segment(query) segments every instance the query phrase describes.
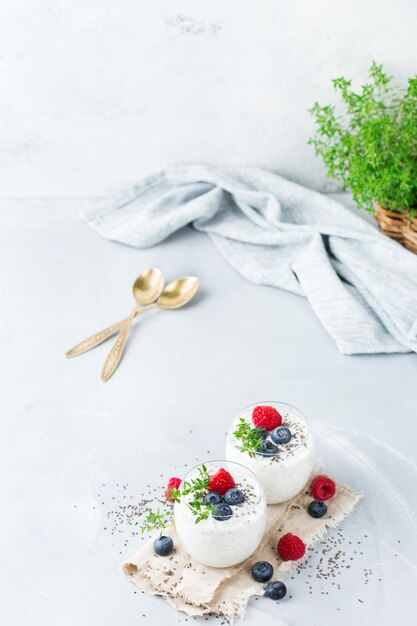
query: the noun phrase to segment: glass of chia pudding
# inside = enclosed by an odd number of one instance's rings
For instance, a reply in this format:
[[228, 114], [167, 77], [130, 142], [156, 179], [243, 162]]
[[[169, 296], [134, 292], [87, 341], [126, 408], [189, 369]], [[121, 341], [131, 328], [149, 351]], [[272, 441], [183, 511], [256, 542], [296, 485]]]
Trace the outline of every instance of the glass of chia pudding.
[[190, 494], [181, 497], [180, 501], [175, 502], [174, 514], [176, 531], [182, 545], [190, 555], [205, 565], [220, 568], [233, 566], [248, 558], [257, 548], [264, 534], [266, 523], [266, 499], [262, 488], [256, 476], [246, 467], [238, 463], [222, 460], [198, 465], [189, 471], [182, 482], [181, 489], [190, 488]]
[[264, 402], [248, 406], [235, 417], [227, 436], [226, 449], [226, 459], [243, 464], [256, 475], [263, 488], [268, 504], [277, 504], [292, 498], [302, 490], [309, 478], [316, 462], [316, 458], [313, 437], [307, 419], [299, 409], [282, 402]]

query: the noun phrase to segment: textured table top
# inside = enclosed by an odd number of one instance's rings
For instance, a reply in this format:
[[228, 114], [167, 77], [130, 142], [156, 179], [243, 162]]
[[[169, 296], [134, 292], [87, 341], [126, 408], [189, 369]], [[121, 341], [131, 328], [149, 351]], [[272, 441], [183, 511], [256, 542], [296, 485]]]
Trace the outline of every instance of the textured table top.
[[[138, 539], [126, 536], [126, 528], [105, 523], [112, 503], [163, 482], [164, 477], [207, 457], [220, 458], [224, 456], [224, 435], [232, 416], [247, 403], [276, 398], [296, 405], [313, 420], [373, 437], [416, 460], [416, 422], [413, 418], [417, 364], [416, 355], [341, 356], [305, 300], [288, 293], [248, 283], [225, 262], [207, 237], [188, 228], [154, 249], [138, 250], [100, 239], [76, 214], [92, 200], [1, 200], [0, 205], [0, 282], [2, 298], [0, 317], [1, 383], [0, 489], [3, 506], [0, 518], [0, 578], [7, 602], [2, 605], [2, 615], [7, 625], [29, 623], [33, 626], [93, 625], [183, 623], [184, 619], [161, 600], [137, 594], [117, 571], [118, 564], [136, 548]], [[71, 361], [63, 355], [74, 343], [128, 314], [131, 307], [131, 283], [141, 270], [152, 265], [160, 266], [168, 280], [191, 273], [200, 277], [201, 290], [192, 306], [176, 312], [153, 312], [136, 325], [119, 370], [107, 384], [100, 383], [99, 372], [110, 343]], [[247, 623], [279, 624], [278, 617], [261, 602], [251, 604]], [[327, 607], [316, 623], [327, 624]], [[293, 602], [307, 602], [300, 592]]]

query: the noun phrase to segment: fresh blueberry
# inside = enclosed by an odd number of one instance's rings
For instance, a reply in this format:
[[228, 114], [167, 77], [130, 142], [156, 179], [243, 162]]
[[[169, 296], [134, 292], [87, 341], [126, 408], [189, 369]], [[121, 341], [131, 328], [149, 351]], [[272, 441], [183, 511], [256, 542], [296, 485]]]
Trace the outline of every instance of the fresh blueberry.
[[153, 546], [155, 553], [161, 556], [166, 556], [172, 552], [174, 546], [172, 538], [167, 536], [160, 536], [154, 541]]
[[278, 452], [278, 448], [272, 441], [268, 440], [264, 440], [262, 447], [260, 450], [261, 455], [266, 457], [271, 456], [277, 453]]
[[320, 518], [324, 516], [327, 512], [327, 506], [324, 501], [317, 500], [313, 500], [310, 504], [308, 508], [308, 511], [311, 516], [315, 518]]
[[281, 426], [274, 429], [271, 433], [271, 438], [274, 443], [279, 444], [285, 444], [289, 442], [291, 440], [292, 436], [291, 432], [288, 428], [284, 427]]
[[286, 593], [287, 593], [287, 589], [284, 583], [280, 581], [273, 581], [268, 583], [264, 595], [269, 598], [273, 600], [280, 600], [285, 597]]
[[252, 570], [252, 575], [254, 579], [258, 582], [267, 582], [272, 578], [274, 570], [272, 565], [265, 561], [258, 561], [253, 565]]
[[215, 519], [219, 521], [223, 521], [229, 519], [233, 514], [232, 508], [229, 505], [225, 503], [218, 503], [220, 504], [215, 504], [212, 510], [211, 514], [214, 518]]
[[239, 489], [235, 488], [230, 488], [224, 495], [224, 502], [228, 504], [229, 505], [237, 505], [243, 503], [245, 499], [245, 493]]
[[218, 504], [222, 502], [223, 500], [222, 496], [218, 493], [216, 492], [209, 492], [204, 496], [203, 501], [204, 503], [209, 504]]

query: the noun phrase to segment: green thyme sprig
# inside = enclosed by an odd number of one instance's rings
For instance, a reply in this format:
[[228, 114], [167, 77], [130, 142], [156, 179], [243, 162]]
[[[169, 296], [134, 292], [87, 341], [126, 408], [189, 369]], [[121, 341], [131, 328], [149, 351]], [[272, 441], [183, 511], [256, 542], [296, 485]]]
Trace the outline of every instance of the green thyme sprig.
[[191, 493], [203, 497], [205, 494], [208, 488], [210, 480], [210, 476], [205, 465], [203, 465], [198, 468], [198, 476], [194, 478], [189, 482], [185, 481], [182, 484], [181, 495], [187, 495]]
[[157, 529], [161, 530], [169, 525], [167, 518], [172, 516], [171, 511], [161, 511], [159, 507], [155, 512], [150, 511], [146, 517], [144, 523], [140, 527], [141, 533], [150, 532]]
[[203, 520], [207, 519], [210, 515], [214, 505], [210, 504], [195, 499], [188, 503], [191, 509], [193, 514], [196, 518], [194, 523], [196, 524]]
[[240, 418], [237, 427], [233, 434], [236, 438], [240, 440], [241, 444], [238, 448], [243, 452], [247, 452], [249, 456], [254, 457], [256, 452], [262, 449], [263, 443], [262, 430], [256, 427], [252, 427], [244, 418]]
[[[187, 502], [194, 516], [196, 524], [209, 517], [214, 506], [204, 502], [203, 499], [207, 492], [210, 479], [210, 475], [205, 465], [201, 465], [198, 469], [198, 476], [189, 481], [184, 481], [180, 489], [172, 487], [170, 491], [170, 500], [178, 503], [186, 496], [192, 496]], [[169, 525], [173, 525], [173, 517], [172, 508], [167, 511], [162, 511], [158, 508], [155, 512], [149, 512], [144, 523], [140, 528], [142, 533], [164, 528]]]
[[391, 77], [385, 72], [382, 66], [372, 62], [369, 72], [369, 79], [357, 90], [352, 88], [351, 81], [342, 76], [333, 80], [334, 89], [340, 98], [340, 105], [315, 103], [310, 110], [316, 125], [316, 133], [309, 141], [316, 153], [323, 160], [328, 176], [340, 182], [344, 190], [349, 189], [358, 206], [373, 213], [375, 201], [384, 207], [400, 213], [408, 213], [409, 217], [417, 215], [417, 76], [411, 77], [405, 90], [399, 90], [393, 85]]
[[198, 476], [189, 482], [184, 482], [183, 487], [181, 491], [181, 495], [184, 496], [192, 494], [192, 499], [188, 500], [188, 504], [196, 518], [195, 522], [196, 524], [209, 517], [214, 506], [202, 501], [208, 490], [210, 476], [205, 465], [200, 466], [198, 469]]

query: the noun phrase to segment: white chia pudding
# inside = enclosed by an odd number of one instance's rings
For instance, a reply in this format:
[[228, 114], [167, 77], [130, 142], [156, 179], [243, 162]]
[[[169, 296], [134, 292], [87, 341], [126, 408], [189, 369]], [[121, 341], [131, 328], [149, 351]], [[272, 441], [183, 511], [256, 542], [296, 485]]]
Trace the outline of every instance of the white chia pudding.
[[[264, 534], [266, 523], [266, 499], [259, 481], [251, 471], [239, 464], [227, 461], [213, 461], [194, 467], [184, 478], [183, 485], [199, 478], [199, 469], [205, 467], [211, 478], [216, 477], [223, 479], [218, 482], [218, 489], [214, 487], [206, 490], [206, 497], [213, 500], [207, 517], [196, 523], [197, 517], [190, 505], [195, 494], [182, 497], [180, 502], [175, 502], [175, 527], [181, 543], [189, 554], [205, 565], [219, 568], [233, 566], [248, 558], [257, 548]], [[229, 489], [223, 491], [228, 485]]]
[[[290, 499], [299, 493], [308, 481], [316, 461], [313, 437], [306, 417], [296, 408], [282, 402], [266, 402], [247, 407], [234, 419], [227, 437], [226, 448], [226, 456], [227, 460], [243, 464], [255, 474], [263, 487], [268, 504], [276, 504]], [[256, 428], [258, 431], [256, 448], [250, 445]], [[246, 439], [238, 434], [242, 430], [248, 434]], [[244, 450], [246, 442], [249, 438], [249, 443]]]

